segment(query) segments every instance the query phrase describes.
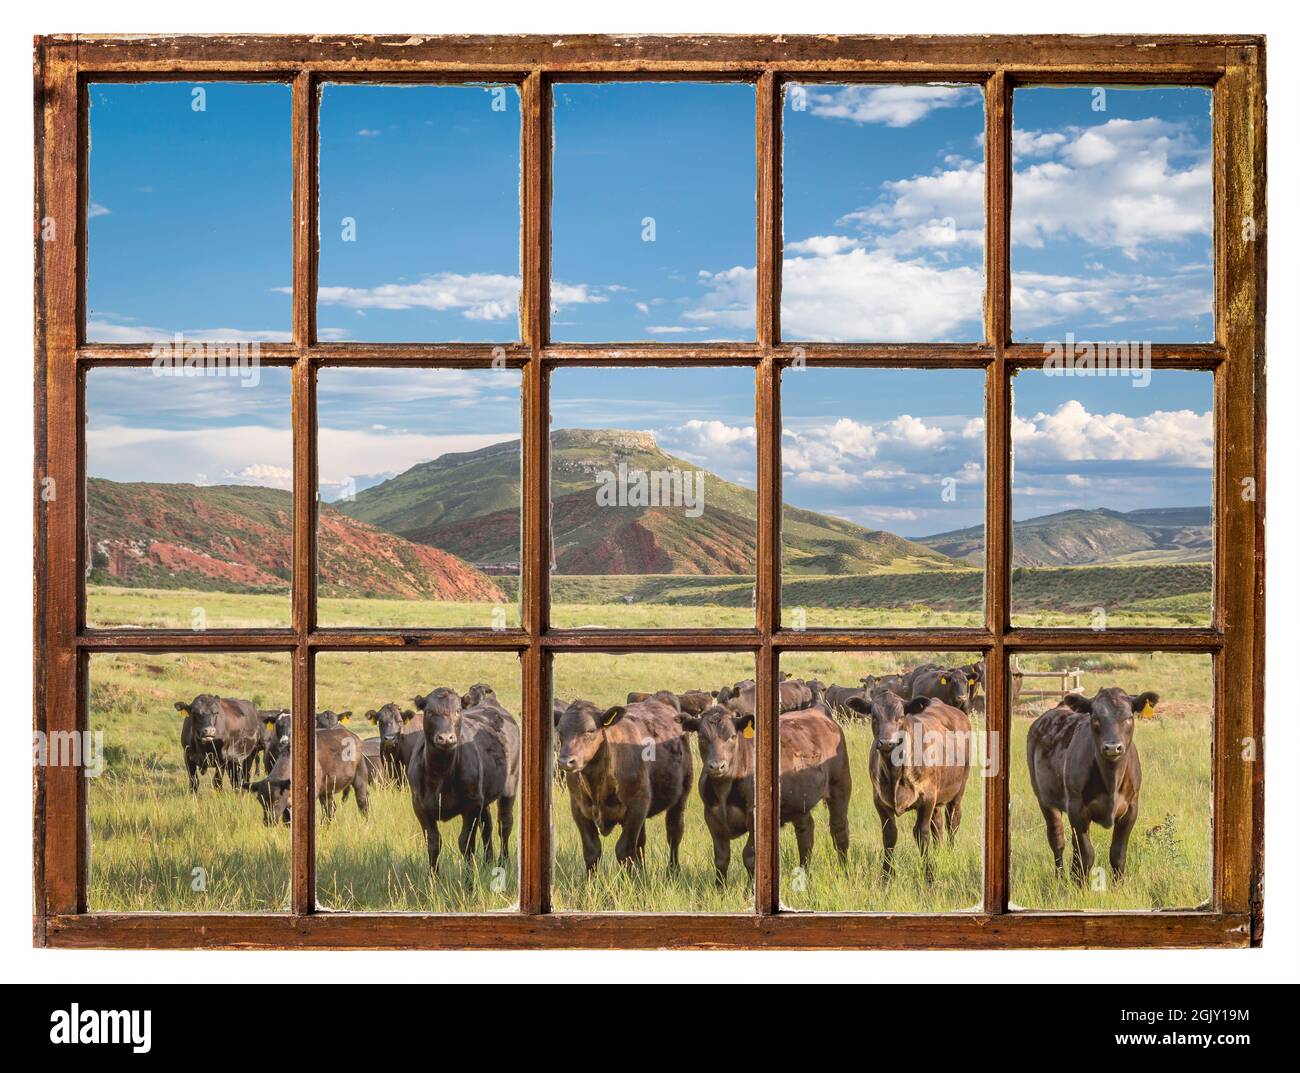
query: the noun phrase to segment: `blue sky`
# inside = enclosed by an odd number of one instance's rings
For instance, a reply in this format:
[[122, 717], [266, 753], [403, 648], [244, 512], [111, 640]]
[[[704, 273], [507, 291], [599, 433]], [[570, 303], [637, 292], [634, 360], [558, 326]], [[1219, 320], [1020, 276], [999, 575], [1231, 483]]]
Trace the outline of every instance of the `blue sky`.
[[[552, 336], [558, 341], [696, 341], [753, 339], [755, 232], [754, 88], [747, 84], [634, 83], [617, 85], [562, 84], [555, 87]], [[291, 236], [290, 91], [284, 84], [160, 84], [91, 86], [89, 338], [126, 342], [170, 336], [285, 339], [290, 328]], [[784, 337], [836, 341], [978, 341], [983, 297], [984, 101], [976, 86], [819, 84], [787, 87], [784, 101]], [[324, 340], [510, 342], [518, 337], [520, 102], [512, 86], [331, 85], [322, 92], [319, 331]], [[1017, 89], [1014, 100], [1013, 321], [1018, 339], [1077, 337], [1199, 342], [1212, 336], [1210, 121], [1208, 90], [1106, 88], [1104, 101], [1088, 86]]]

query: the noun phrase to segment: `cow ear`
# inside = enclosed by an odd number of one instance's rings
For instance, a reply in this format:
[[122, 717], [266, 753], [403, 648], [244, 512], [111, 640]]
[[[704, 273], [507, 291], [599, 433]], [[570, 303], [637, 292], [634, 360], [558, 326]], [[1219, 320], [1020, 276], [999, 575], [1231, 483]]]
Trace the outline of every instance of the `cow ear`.
[[176, 711], [188, 714], [189, 710], [189, 706], [181, 701], [176, 701], [174, 707]]
[[277, 719], [273, 717], [270, 717], [263, 720], [265, 726], [268, 730], [272, 730], [276, 727]]
[[623, 718], [626, 713], [626, 707], [622, 706], [614, 706], [607, 710], [601, 718], [601, 723], [603, 727], [610, 727], [616, 724]]
[[376, 710], [368, 710], [366, 713], [366, 718], [373, 723], [377, 723], [378, 713]]
[[719, 696], [719, 692], [716, 688], [709, 693], [712, 697], [716, 698]]
[[865, 698], [857, 696], [848, 698], [846, 706], [864, 715], [870, 714], [870, 705]]
[[413, 703], [417, 709], [424, 709], [427, 697], [420, 695], [416, 695], [413, 699]]
[[904, 709], [905, 714], [912, 715], [916, 714], [925, 709], [931, 702], [932, 698], [926, 697], [919, 697], [905, 702]]
[[1159, 700], [1158, 694], [1152, 691], [1146, 691], [1135, 697], [1130, 697], [1130, 701], [1133, 712], [1142, 718], [1148, 719], [1153, 716], [1155, 707]]
[[339, 714], [338, 719], [340, 723], [347, 723], [353, 714], [350, 710]]
[[1081, 714], [1088, 714], [1091, 712], [1092, 704], [1091, 700], [1076, 693], [1070, 693], [1063, 697], [1059, 704]]
[[698, 732], [701, 723], [701, 719], [678, 713], [678, 722], [686, 733]]
[[291, 783], [291, 779], [287, 778], [269, 779], [269, 784], [272, 790], [283, 792], [287, 791], [290, 787]]
[[404, 722], [408, 722], [414, 718], [417, 712], [407, 709], [402, 711], [401, 715]]
[[733, 716], [733, 724], [737, 732], [747, 739], [752, 739], [755, 734], [754, 726], [755, 718], [753, 714], [746, 714], [742, 716]]

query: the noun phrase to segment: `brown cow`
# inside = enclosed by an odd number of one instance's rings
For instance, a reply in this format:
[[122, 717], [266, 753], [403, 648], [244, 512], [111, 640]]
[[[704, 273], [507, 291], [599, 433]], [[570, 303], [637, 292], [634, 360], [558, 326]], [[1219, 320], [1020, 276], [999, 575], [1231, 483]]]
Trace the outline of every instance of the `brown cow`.
[[[361, 739], [342, 726], [316, 730], [313, 793], [320, 805], [322, 821], [333, 819], [336, 809], [334, 795], [341, 791], [344, 801], [350, 791], [354, 791], [358, 809], [364, 816], [368, 815], [369, 797], [369, 769], [366, 763]], [[292, 758], [290, 750], [286, 749], [280, 755], [271, 774], [247, 787], [258, 796], [263, 806], [265, 822], [269, 825], [290, 820]]]
[[934, 880], [929, 852], [931, 840], [940, 836], [945, 813], [949, 840], [954, 840], [961, 821], [963, 796], [969, 772], [970, 724], [965, 712], [928, 698], [918, 698], [905, 702], [893, 691], [877, 690], [868, 701], [853, 699], [849, 704], [872, 720], [873, 742], [869, 763], [875, 805], [882, 824], [883, 855], [882, 876], [887, 881], [893, 874], [892, 854], [897, 840], [897, 819], [912, 810], [917, 813], [914, 835], [924, 862], [927, 883]]
[[[719, 691], [717, 701], [737, 713], [751, 716], [756, 714], [756, 684], [752, 682], [745, 682]], [[793, 680], [787, 680], [779, 682], [779, 695], [780, 711], [784, 713], [804, 709], [810, 706], [814, 701], [812, 690], [803, 681]]]
[[406, 782], [407, 769], [423, 730], [423, 714], [409, 709], [404, 710], [394, 703], [389, 702], [377, 710], [369, 710], [365, 717], [379, 728], [379, 754], [382, 759], [385, 773], [400, 786]]
[[637, 692], [628, 692], [625, 704], [631, 705], [653, 699], [657, 700], [673, 708], [677, 711], [681, 712], [680, 701], [676, 694], [668, 690], [661, 690], [653, 693]]
[[175, 701], [175, 711], [185, 713], [180, 736], [191, 792], [198, 793], [198, 774], [214, 768], [213, 786], [219, 790], [226, 774], [236, 788], [247, 788], [254, 759], [263, 748], [263, 723], [260, 713], [247, 701], [200, 694], [189, 703]]
[[1108, 686], [1089, 699], [1077, 694], [1066, 695], [1058, 706], [1040, 715], [1029, 727], [1026, 748], [1031, 783], [1046, 822], [1047, 836], [1058, 874], [1063, 871], [1064, 834], [1061, 813], [1068, 817], [1073, 835], [1072, 874], [1080, 884], [1091, 874], [1095, 855], [1088, 833], [1092, 822], [1113, 830], [1109, 858], [1115, 879], [1123, 875], [1129, 838], [1137, 818], [1142, 777], [1139, 754], [1133, 736], [1136, 715], [1158, 704], [1158, 694], [1147, 691], [1135, 697], [1118, 688]]
[[[848, 812], [852, 781], [843, 731], [820, 708], [788, 713], [780, 717], [780, 823], [795, 826], [801, 868], [808, 869], [814, 841], [813, 807], [825, 800], [830, 813], [831, 836], [842, 863], [846, 861], [849, 841]], [[722, 705], [715, 705], [699, 717], [681, 716], [679, 721], [687, 732], [696, 733], [702, 769], [698, 787], [714, 849], [715, 881], [720, 885], [726, 882], [733, 839], [748, 836], [741, 855], [752, 883], [754, 874], [754, 765], [753, 716], [737, 714]]]
[[656, 698], [603, 710], [587, 700], [575, 700], [555, 722], [559, 746], [558, 765], [567, 782], [571, 813], [582, 840], [584, 861], [589, 874], [595, 870], [602, 854], [601, 839], [619, 825], [622, 829], [614, 850], [619, 863], [632, 868], [643, 868], [647, 819], [665, 813], [670, 876], [679, 872], [679, 846], [684, 833], [685, 808], [692, 780], [692, 762], [687, 736], [678, 722], [678, 709]]

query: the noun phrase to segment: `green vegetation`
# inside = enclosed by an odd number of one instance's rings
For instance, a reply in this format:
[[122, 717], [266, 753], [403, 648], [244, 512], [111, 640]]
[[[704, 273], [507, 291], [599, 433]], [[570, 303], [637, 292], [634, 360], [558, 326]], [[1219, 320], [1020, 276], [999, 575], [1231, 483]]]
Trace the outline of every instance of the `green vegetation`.
[[[262, 708], [289, 703], [288, 657], [273, 654], [111, 655], [91, 658], [89, 727], [103, 732], [105, 771], [89, 781], [88, 804], [91, 838], [90, 905], [93, 910], [280, 911], [289, 901], [289, 829], [264, 827], [256, 799], [229, 789], [214, 791], [207, 775], [197, 796], [189, 794], [179, 745], [180, 718], [171, 704], [205, 690], [245, 698]], [[1026, 671], [1081, 667], [1086, 693], [1107, 684], [1161, 692], [1157, 715], [1136, 731], [1145, 773], [1141, 815], [1130, 847], [1129, 876], [1113, 890], [1082, 891], [1054, 875], [1041, 818], [1028, 785], [1023, 748], [1030, 717], [1050, 706], [1050, 700], [1027, 698], [1013, 720], [1011, 782], [1012, 898], [1031, 908], [1137, 909], [1196, 906], [1209, 896], [1211, 668], [1205, 656], [1158, 654], [1063, 654], [1020, 659]], [[817, 838], [811, 871], [800, 877], [791, 829], [781, 831], [782, 899], [793, 910], [954, 911], [976, 907], [982, 891], [982, 780], [973, 769], [964, 802], [964, 821], [955, 845], [935, 851], [936, 886], [925, 886], [908, 816], [901, 825], [896, 878], [886, 886], [879, 880], [880, 830], [865, 769], [870, 729], [857, 722], [845, 728], [854, 779], [849, 867], [841, 870], [829, 838], [824, 806], [816, 812]], [[467, 869], [446, 845], [438, 876], [428, 874], [423, 839], [406, 790], [381, 784], [372, 791], [370, 818], [363, 821], [350, 800], [318, 834], [318, 899], [334, 909], [460, 912], [510, 908], [517, 900], [518, 825], [508, 868], [478, 861]], [[555, 902], [560, 910], [747, 911], [751, 905], [738, 842], [734, 843], [731, 882], [720, 890], [713, 885], [711, 845], [695, 792], [689, 803], [680, 880], [668, 881], [662, 816], [649, 821], [647, 870], [643, 876], [624, 875], [614, 862], [612, 836], [596, 878], [587, 883], [564, 788], [554, 786]], [[508, 709], [519, 712], [519, 661], [510, 654], [329, 653], [318, 657], [318, 705], [355, 713], [350, 726], [364, 737], [373, 732], [363, 712], [388, 700], [404, 700], [437, 684], [491, 683]], [[732, 654], [610, 656], [584, 652], [556, 656], [556, 695], [616, 704], [632, 689], [711, 687], [753, 675], [749, 659]], [[935, 657], [931, 654], [816, 654], [787, 656], [781, 667], [792, 674], [845, 683]], [[1093, 829], [1099, 860], [1104, 860], [1110, 832]], [[965, 661], [966, 653], [939, 654], [943, 662]]]

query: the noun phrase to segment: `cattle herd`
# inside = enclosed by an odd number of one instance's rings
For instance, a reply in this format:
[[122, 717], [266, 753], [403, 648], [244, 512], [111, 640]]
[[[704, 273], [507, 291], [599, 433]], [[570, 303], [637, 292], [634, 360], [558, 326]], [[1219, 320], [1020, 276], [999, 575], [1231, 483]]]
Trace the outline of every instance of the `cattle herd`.
[[[626, 703], [606, 708], [582, 699], [554, 702], [555, 778], [566, 792], [588, 874], [598, 867], [605, 838], [619, 828], [613, 851], [618, 862], [636, 870], [644, 866], [648, 819], [664, 815], [670, 875], [677, 873], [691, 789], [697, 791], [713, 847], [716, 882], [727, 880], [733, 842], [743, 838], [742, 860], [752, 883], [755, 857], [755, 681], [745, 680], [714, 689], [628, 693]], [[853, 687], [782, 676], [779, 685], [780, 823], [794, 828], [800, 867], [809, 868], [814, 842], [814, 809], [826, 803], [831, 841], [842, 863], [849, 853], [849, 806], [854, 784], [843, 723], [868, 721], [873, 741], [864, 770], [882, 829], [882, 879], [891, 878], [898, 820], [911, 812], [927, 881], [934, 880], [929, 847], [945, 834], [953, 840], [960, 826], [973, 742], [968, 712], [984, 684], [983, 661], [957, 667], [925, 663], [900, 674], [864, 677]], [[425, 834], [430, 869], [437, 869], [441, 846], [440, 823], [461, 819], [457, 848], [466, 859], [480, 855], [506, 862], [519, 786], [521, 749], [520, 727], [488, 684], [476, 683], [463, 694], [445, 686], [413, 698], [412, 708], [391, 702], [365, 713], [379, 734], [363, 739], [346, 727], [352, 712], [317, 712], [314, 789], [324, 820], [334, 817], [336, 795], [353, 797], [366, 816], [373, 782], [408, 786], [414, 813]], [[1158, 697], [1106, 687], [1091, 699], [1071, 693], [1034, 721], [1026, 743], [1030, 774], [1058, 871], [1064, 869], [1064, 812], [1074, 833], [1072, 874], [1080, 881], [1092, 868], [1091, 822], [1115, 829], [1109, 857], [1115, 874], [1122, 873], [1129, 834], [1136, 817], [1142, 774], [1132, 733], [1135, 715], [1149, 716]], [[257, 709], [246, 701], [203, 694], [174, 706], [183, 716], [181, 740], [190, 788], [197, 792], [200, 775], [210, 770], [217, 788], [226, 780], [259, 798], [267, 824], [289, 822], [292, 771], [289, 711]]]

